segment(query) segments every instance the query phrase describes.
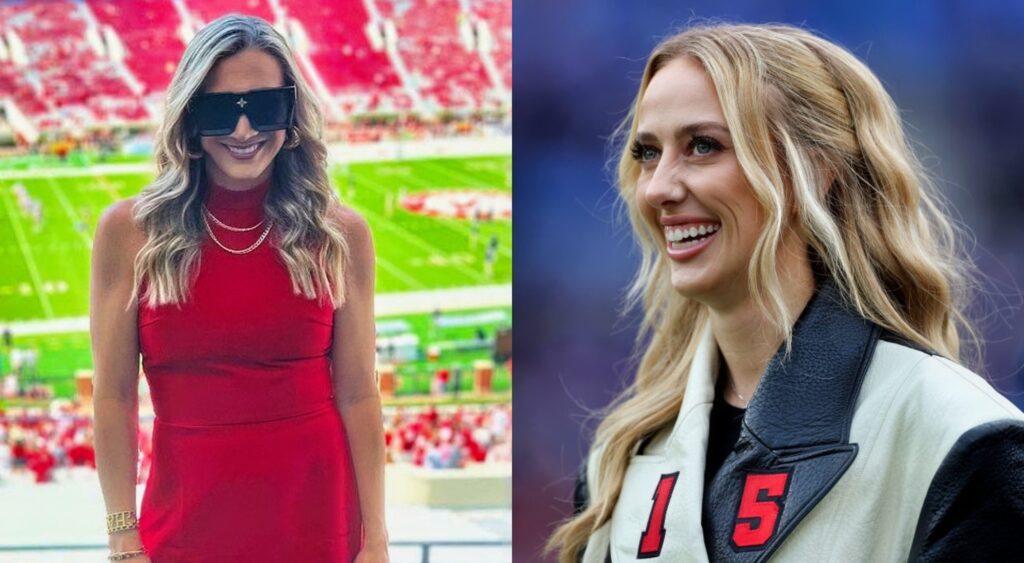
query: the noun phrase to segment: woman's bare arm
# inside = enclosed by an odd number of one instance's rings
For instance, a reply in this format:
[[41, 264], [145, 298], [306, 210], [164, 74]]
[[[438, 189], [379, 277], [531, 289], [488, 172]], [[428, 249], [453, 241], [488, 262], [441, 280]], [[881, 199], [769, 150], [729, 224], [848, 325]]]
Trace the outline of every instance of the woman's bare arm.
[[[115, 203], [105, 210], [98, 223], [93, 245], [90, 282], [90, 332], [94, 365], [93, 392], [97, 467], [107, 512], [136, 511], [136, 503], [139, 352], [137, 337], [137, 306], [125, 310], [132, 291], [134, 257], [141, 245], [142, 235], [135, 225], [132, 212], [133, 198]], [[113, 533], [109, 539], [110, 547], [116, 551], [136, 549], [142, 545], [137, 529]]]
[[346, 428], [355, 467], [366, 544], [385, 553], [388, 540], [384, 515], [384, 470], [385, 452], [380, 398], [375, 376], [375, 339], [374, 300], [375, 261], [371, 233], [364, 219], [353, 211], [343, 208], [337, 214], [346, 235], [350, 253], [346, 273], [346, 302], [334, 313], [334, 329], [332, 367], [335, 398]]

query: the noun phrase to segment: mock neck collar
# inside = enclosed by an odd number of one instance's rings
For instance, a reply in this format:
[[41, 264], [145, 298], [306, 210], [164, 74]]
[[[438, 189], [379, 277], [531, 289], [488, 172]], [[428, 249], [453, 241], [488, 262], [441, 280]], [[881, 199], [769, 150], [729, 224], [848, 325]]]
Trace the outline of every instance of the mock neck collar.
[[245, 190], [234, 190], [221, 186], [211, 180], [208, 185], [209, 189], [206, 202], [208, 208], [215, 209], [261, 209], [265, 198], [272, 185], [272, 174], [269, 178], [255, 186]]

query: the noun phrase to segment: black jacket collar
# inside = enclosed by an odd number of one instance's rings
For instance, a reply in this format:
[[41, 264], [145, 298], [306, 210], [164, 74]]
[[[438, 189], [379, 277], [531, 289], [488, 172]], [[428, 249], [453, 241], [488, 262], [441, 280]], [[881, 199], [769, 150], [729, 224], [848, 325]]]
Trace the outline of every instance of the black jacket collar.
[[[854, 408], [864, 376], [880, 334], [879, 328], [847, 308], [834, 281], [819, 275], [816, 291], [794, 326], [791, 356], [784, 359], [784, 347], [771, 360], [748, 408], [739, 440], [706, 491], [704, 522], [708, 553], [711, 561], [763, 561], [769, 558], [800, 521], [828, 492], [845, 472], [857, 454], [857, 445], [848, 442]], [[747, 477], [759, 474], [786, 475], [784, 492], [776, 494], [755, 489], [746, 511], [740, 506], [744, 489], [752, 486]], [[765, 507], [771, 512], [771, 503], [779, 508], [771, 530], [761, 530], [759, 536], [769, 536], [762, 545], [737, 545], [735, 533], [740, 522], [747, 531], [771, 524], [771, 517], [749, 517]]]

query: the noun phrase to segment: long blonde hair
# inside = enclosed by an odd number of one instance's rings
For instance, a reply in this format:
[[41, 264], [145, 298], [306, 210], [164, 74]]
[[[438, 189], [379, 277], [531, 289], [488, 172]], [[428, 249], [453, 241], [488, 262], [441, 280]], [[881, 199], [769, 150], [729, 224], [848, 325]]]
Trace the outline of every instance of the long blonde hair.
[[980, 362], [980, 342], [965, 312], [975, 270], [962, 248], [960, 235], [904, 135], [896, 106], [872, 72], [848, 51], [806, 31], [788, 26], [712, 24], [692, 27], [661, 42], [650, 55], [632, 109], [619, 128], [618, 188], [642, 253], [641, 265], [626, 296], [627, 308], [642, 307], [643, 318], [636, 342], [639, 359], [634, 382], [605, 410], [590, 452], [600, 451], [596, 488], [585, 511], [560, 525], [548, 542], [548, 550], [559, 550], [561, 563], [573, 562], [591, 534], [611, 518], [634, 447], [644, 437], [669, 425], [678, 413], [698, 339], [710, 319], [705, 306], [678, 294], [672, 287], [660, 237], [644, 219], [635, 194], [640, 168], [628, 150], [635, 138], [637, 107], [654, 74], [675, 58], [691, 57], [700, 63], [715, 86], [739, 162], [766, 219], [747, 272], [753, 300], [768, 319], [774, 319], [789, 351], [794, 321], [785, 306], [775, 263], [784, 228], [794, 227], [857, 312], [878, 325], [953, 360], [962, 362], [961, 337], [973, 345], [973, 363]]
[[[129, 309], [136, 299], [145, 299], [149, 307], [186, 300], [200, 261], [200, 248], [204, 233], [201, 205], [209, 188], [202, 180], [203, 159], [189, 159], [189, 145], [195, 144], [196, 132], [187, 130], [186, 113], [188, 103], [200, 90], [209, 73], [220, 60], [253, 47], [273, 56], [280, 63], [286, 85], [296, 86], [295, 128], [301, 141], [295, 149], [283, 149], [275, 156], [272, 187], [265, 200], [265, 215], [276, 223], [270, 241], [289, 270], [294, 292], [309, 298], [329, 299], [335, 308], [344, 301], [343, 267], [349, 251], [342, 230], [329, 219], [330, 204], [338, 198], [327, 177], [327, 150], [322, 140], [323, 114], [297, 67], [283, 37], [261, 18], [231, 14], [215, 20], [199, 31], [188, 45], [167, 90], [163, 120], [157, 131], [154, 155], [157, 169], [157, 178], [140, 193], [134, 207], [135, 217], [148, 239], [134, 260], [134, 288]], [[148, 282], [144, 297], [136, 295], [144, 277]]]

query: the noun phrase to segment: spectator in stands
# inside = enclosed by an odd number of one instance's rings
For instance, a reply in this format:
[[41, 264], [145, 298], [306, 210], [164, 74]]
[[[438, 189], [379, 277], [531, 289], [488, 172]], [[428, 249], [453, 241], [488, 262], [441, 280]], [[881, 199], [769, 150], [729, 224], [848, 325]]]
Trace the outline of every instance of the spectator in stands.
[[75, 466], [88, 466], [94, 468], [96, 467], [95, 458], [95, 454], [92, 437], [92, 429], [84, 431], [76, 432], [71, 445], [67, 450], [67, 458], [70, 465]]
[[56, 465], [56, 461], [55, 456], [51, 453], [47, 442], [43, 437], [39, 437], [36, 441], [29, 441], [25, 451], [26, 467], [34, 474], [36, 483], [47, 483], [53, 481], [53, 470]]
[[433, 395], [438, 396], [443, 395], [447, 390], [450, 373], [448, 369], [444, 368], [441, 368], [437, 370], [436, 369], [433, 387]]
[[511, 463], [512, 459], [512, 436], [510, 431], [508, 435], [498, 440], [494, 445], [487, 453], [486, 462], [495, 463]]
[[460, 467], [462, 463], [462, 455], [461, 448], [456, 445], [449, 428], [447, 433], [443, 430], [434, 439], [426, 452], [424, 466], [431, 469], [452, 469]]
[[12, 472], [19, 472], [26, 467], [28, 449], [26, 444], [27, 440], [26, 438], [19, 438], [14, 440], [13, 444], [11, 447], [11, 466]]
[[511, 430], [507, 424], [509, 406], [472, 407], [441, 411], [432, 406], [417, 413], [411, 413], [399, 408], [385, 420], [387, 440], [394, 462], [433, 467], [460, 467], [468, 463], [479, 463], [487, 460], [490, 450], [495, 446], [507, 441]]

